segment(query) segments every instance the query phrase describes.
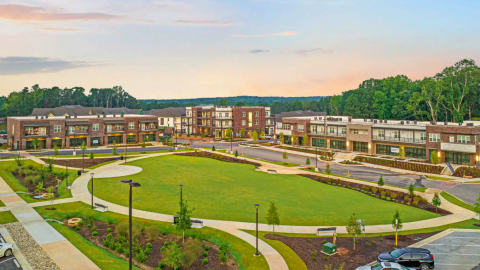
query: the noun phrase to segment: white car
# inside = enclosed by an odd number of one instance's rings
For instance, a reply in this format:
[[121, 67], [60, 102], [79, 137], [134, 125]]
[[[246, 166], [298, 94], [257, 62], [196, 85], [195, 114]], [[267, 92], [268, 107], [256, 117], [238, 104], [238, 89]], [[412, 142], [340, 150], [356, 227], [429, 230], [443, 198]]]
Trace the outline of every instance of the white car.
[[411, 269], [397, 263], [389, 262], [384, 262], [378, 263], [380, 262], [376, 262], [371, 265], [362, 266], [355, 269], [358, 270], [383, 270], [381, 269], [390, 270], [409, 270]]
[[0, 243], [0, 257], [8, 257], [13, 255], [13, 244], [5, 243]]

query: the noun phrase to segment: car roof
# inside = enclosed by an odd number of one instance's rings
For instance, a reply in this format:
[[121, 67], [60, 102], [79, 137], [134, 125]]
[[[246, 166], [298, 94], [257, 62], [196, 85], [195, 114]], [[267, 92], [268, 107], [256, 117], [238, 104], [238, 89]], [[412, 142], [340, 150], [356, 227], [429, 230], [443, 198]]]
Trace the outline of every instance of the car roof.
[[386, 267], [390, 268], [392, 267], [394, 268], [401, 269], [401, 268], [400, 264], [392, 262], [382, 262], [382, 267], [384, 268], [388, 268]]
[[410, 252], [425, 253], [430, 253], [430, 251], [426, 249], [422, 248], [401, 248], [402, 251], [406, 253], [406, 252]]

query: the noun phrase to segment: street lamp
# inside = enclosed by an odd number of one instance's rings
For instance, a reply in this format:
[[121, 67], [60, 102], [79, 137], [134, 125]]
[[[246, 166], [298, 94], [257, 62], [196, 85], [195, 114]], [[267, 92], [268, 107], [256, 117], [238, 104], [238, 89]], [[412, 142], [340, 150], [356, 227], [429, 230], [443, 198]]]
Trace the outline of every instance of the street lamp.
[[128, 183], [130, 187], [129, 196], [129, 270], [132, 270], [132, 257], [133, 259], [132, 252], [132, 188], [134, 187], [138, 187], [142, 186], [140, 184], [136, 182], [132, 182], [132, 180], [121, 180], [122, 183]]
[[94, 173], [92, 173], [94, 172], [90, 173], [91, 177], [91, 209], [93, 209], [94, 208], [93, 203], [93, 199], [94, 195], [93, 195], [94, 190], [93, 186], [94, 187], [93, 183], [94, 179]]
[[124, 158], [126, 164], [127, 161], [127, 148], [128, 138], [128, 134], [125, 139], [126, 139], [125, 144], [125, 149]]
[[182, 207], [183, 201], [183, 184], [181, 184], [179, 185], [181, 190], [180, 195], [180, 203]]
[[230, 131], [231, 143], [231, 154], [233, 154], [233, 130]]
[[255, 252], [254, 256], [260, 256], [259, 252], [258, 251], [258, 210], [260, 206], [259, 204], [256, 204], [254, 205], [256, 209], [256, 254]]

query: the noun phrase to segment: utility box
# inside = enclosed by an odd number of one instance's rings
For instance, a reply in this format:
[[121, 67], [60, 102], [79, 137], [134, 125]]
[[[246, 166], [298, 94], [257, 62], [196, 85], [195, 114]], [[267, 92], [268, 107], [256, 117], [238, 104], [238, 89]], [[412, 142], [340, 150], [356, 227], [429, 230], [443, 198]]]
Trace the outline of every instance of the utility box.
[[334, 244], [329, 242], [324, 244], [323, 245], [323, 253], [330, 255], [332, 255], [336, 253], [337, 251], [337, 246]]

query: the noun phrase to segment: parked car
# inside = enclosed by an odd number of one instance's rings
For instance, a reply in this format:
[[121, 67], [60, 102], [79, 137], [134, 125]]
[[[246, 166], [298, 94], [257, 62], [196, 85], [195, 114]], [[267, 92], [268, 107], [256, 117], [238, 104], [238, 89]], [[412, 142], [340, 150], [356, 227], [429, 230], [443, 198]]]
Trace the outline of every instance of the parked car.
[[430, 251], [426, 249], [420, 248], [400, 248], [391, 252], [387, 252], [381, 253], [378, 257], [377, 262], [395, 262], [400, 264], [409, 268], [425, 270], [434, 269], [434, 258]]
[[376, 262], [375, 264], [363, 266], [356, 268], [356, 270], [383, 270], [381, 269], [390, 270], [408, 270], [411, 268], [408, 268], [397, 263], [385, 262], [380, 262], [382, 263]]
[[0, 243], [0, 257], [8, 257], [13, 255], [13, 245], [9, 243]]

